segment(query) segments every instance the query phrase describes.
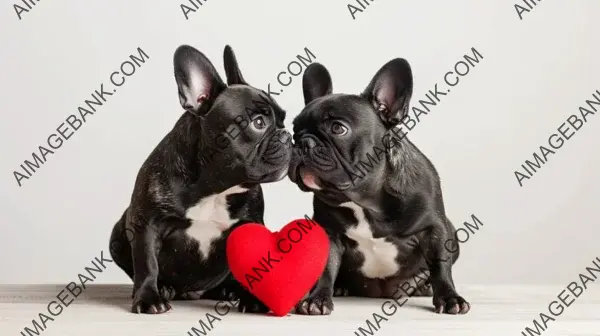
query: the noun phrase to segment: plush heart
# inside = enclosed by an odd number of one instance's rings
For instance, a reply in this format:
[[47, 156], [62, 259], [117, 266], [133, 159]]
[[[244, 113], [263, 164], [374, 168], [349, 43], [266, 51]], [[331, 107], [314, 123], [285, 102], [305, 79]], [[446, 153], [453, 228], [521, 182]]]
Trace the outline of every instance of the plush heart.
[[226, 252], [228, 263], [234, 277], [248, 290], [269, 308], [276, 316], [284, 316], [293, 308], [314, 285], [323, 272], [328, 258], [329, 246], [329, 240], [324, 229], [314, 221], [306, 219], [298, 219], [287, 224], [278, 232], [272, 232], [264, 225], [253, 223], [244, 224], [233, 230], [228, 238], [226, 246]]

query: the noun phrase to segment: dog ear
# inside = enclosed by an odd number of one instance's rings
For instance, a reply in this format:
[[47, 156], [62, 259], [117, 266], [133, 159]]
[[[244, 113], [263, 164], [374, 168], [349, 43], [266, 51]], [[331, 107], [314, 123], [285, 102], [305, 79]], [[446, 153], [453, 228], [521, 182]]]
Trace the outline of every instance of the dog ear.
[[305, 105], [306, 105], [315, 99], [332, 93], [332, 81], [328, 71], [321, 63], [312, 63], [307, 68], [303, 76], [303, 90]]
[[182, 45], [176, 49], [173, 57], [175, 78], [178, 87], [179, 99], [183, 108], [192, 113], [198, 116], [202, 115], [207, 112], [212, 102], [220, 92], [226, 88], [225, 84], [222, 80], [212, 64], [205, 55], [196, 49], [188, 45]]
[[413, 89], [413, 79], [411, 67], [406, 59], [396, 58], [385, 64], [375, 75], [361, 95], [370, 101], [379, 114], [381, 119], [389, 126], [398, 124], [408, 111], [410, 101]]
[[224, 64], [226, 75], [228, 85], [238, 84], [242, 84], [247, 85], [247, 83], [244, 79], [239, 68], [235, 54], [232, 48], [228, 45], [226, 45], [224, 50], [224, 54], [223, 56], [224, 60]]

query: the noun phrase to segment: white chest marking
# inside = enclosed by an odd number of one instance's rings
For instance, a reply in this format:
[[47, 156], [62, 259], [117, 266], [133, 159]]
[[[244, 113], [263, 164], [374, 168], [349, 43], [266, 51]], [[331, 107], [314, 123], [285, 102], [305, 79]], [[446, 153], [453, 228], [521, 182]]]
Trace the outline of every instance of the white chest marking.
[[360, 206], [353, 202], [344, 202], [341, 206], [351, 209], [358, 223], [357, 225], [348, 229], [345, 234], [351, 239], [357, 242], [358, 246], [357, 249], [364, 257], [364, 261], [360, 270], [367, 278], [385, 278], [397, 274], [399, 270], [399, 266], [396, 261], [398, 253], [396, 246], [382, 238], [374, 238], [367, 219], [365, 218], [364, 211]]
[[193, 238], [199, 242], [200, 249], [205, 259], [210, 252], [212, 241], [221, 236], [223, 232], [237, 222], [237, 218], [230, 218], [227, 203], [227, 196], [232, 194], [245, 192], [249, 190], [238, 186], [235, 186], [221, 193], [205, 197], [193, 206], [186, 210], [186, 217], [192, 221], [192, 225], [186, 231], [187, 235]]

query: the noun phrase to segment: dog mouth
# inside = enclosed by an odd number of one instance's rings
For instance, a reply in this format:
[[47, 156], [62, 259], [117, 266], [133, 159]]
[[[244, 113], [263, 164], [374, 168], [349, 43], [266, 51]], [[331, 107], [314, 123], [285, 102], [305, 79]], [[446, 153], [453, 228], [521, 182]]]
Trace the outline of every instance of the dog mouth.
[[[308, 192], [313, 192], [318, 191], [319, 193], [335, 195], [348, 190], [353, 187], [353, 182], [349, 180], [344, 179], [340, 176], [336, 179], [334, 175], [341, 175], [341, 171], [333, 169], [332, 164], [328, 161], [333, 161], [333, 158], [328, 158], [327, 165], [323, 166], [319, 164], [323, 162], [311, 162], [312, 164], [308, 165], [303, 156], [296, 147], [290, 162], [288, 176], [290, 180], [298, 186], [301, 191]], [[324, 169], [313, 168], [313, 164]]]
[[321, 190], [322, 188], [323, 182], [314, 172], [307, 168], [302, 166], [297, 169], [297, 181], [301, 183], [303, 187], [312, 190]]
[[291, 180], [296, 183], [302, 191], [317, 191], [321, 192], [325, 194], [329, 194], [333, 195], [337, 192], [342, 192], [348, 190], [353, 186], [352, 182], [347, 182], [335, 184], [327, 181], [317, 176], [315, 172], [309, 168], [301, 166], [296, 169], [295, 178]]

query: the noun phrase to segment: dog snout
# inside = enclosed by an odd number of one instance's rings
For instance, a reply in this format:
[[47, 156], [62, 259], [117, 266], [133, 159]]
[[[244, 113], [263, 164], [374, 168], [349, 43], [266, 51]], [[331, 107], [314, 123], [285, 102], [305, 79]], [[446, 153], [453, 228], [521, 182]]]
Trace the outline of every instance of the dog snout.
[[291, 147], [291, 140], [292, 136], [288, 131], [284, 130], [278, 135], [277, 139], [280, 143], [286, 145], [290, 145]]
[[303, 153], [306, 153], [317, 145], [316, 141], [311, 137], [305, 136], [300, 139], [300, 148]]
[[272, 150], [282, 147], [287, 149], [292, 147], [292, 136], [287, 130], [283, 129], [281, 129], [276, 132], [269, 141], [269, 148]]
[[280, 130], [273, 135], [269, 140], [267, 147], [263, 155], [265, 161], [272, 164], [279, 164], [283, 162], [289, 161], [289, 157], [291, 156], [292, 142], [291, 140], [292, 136], [290, 133], [285, 130]]

